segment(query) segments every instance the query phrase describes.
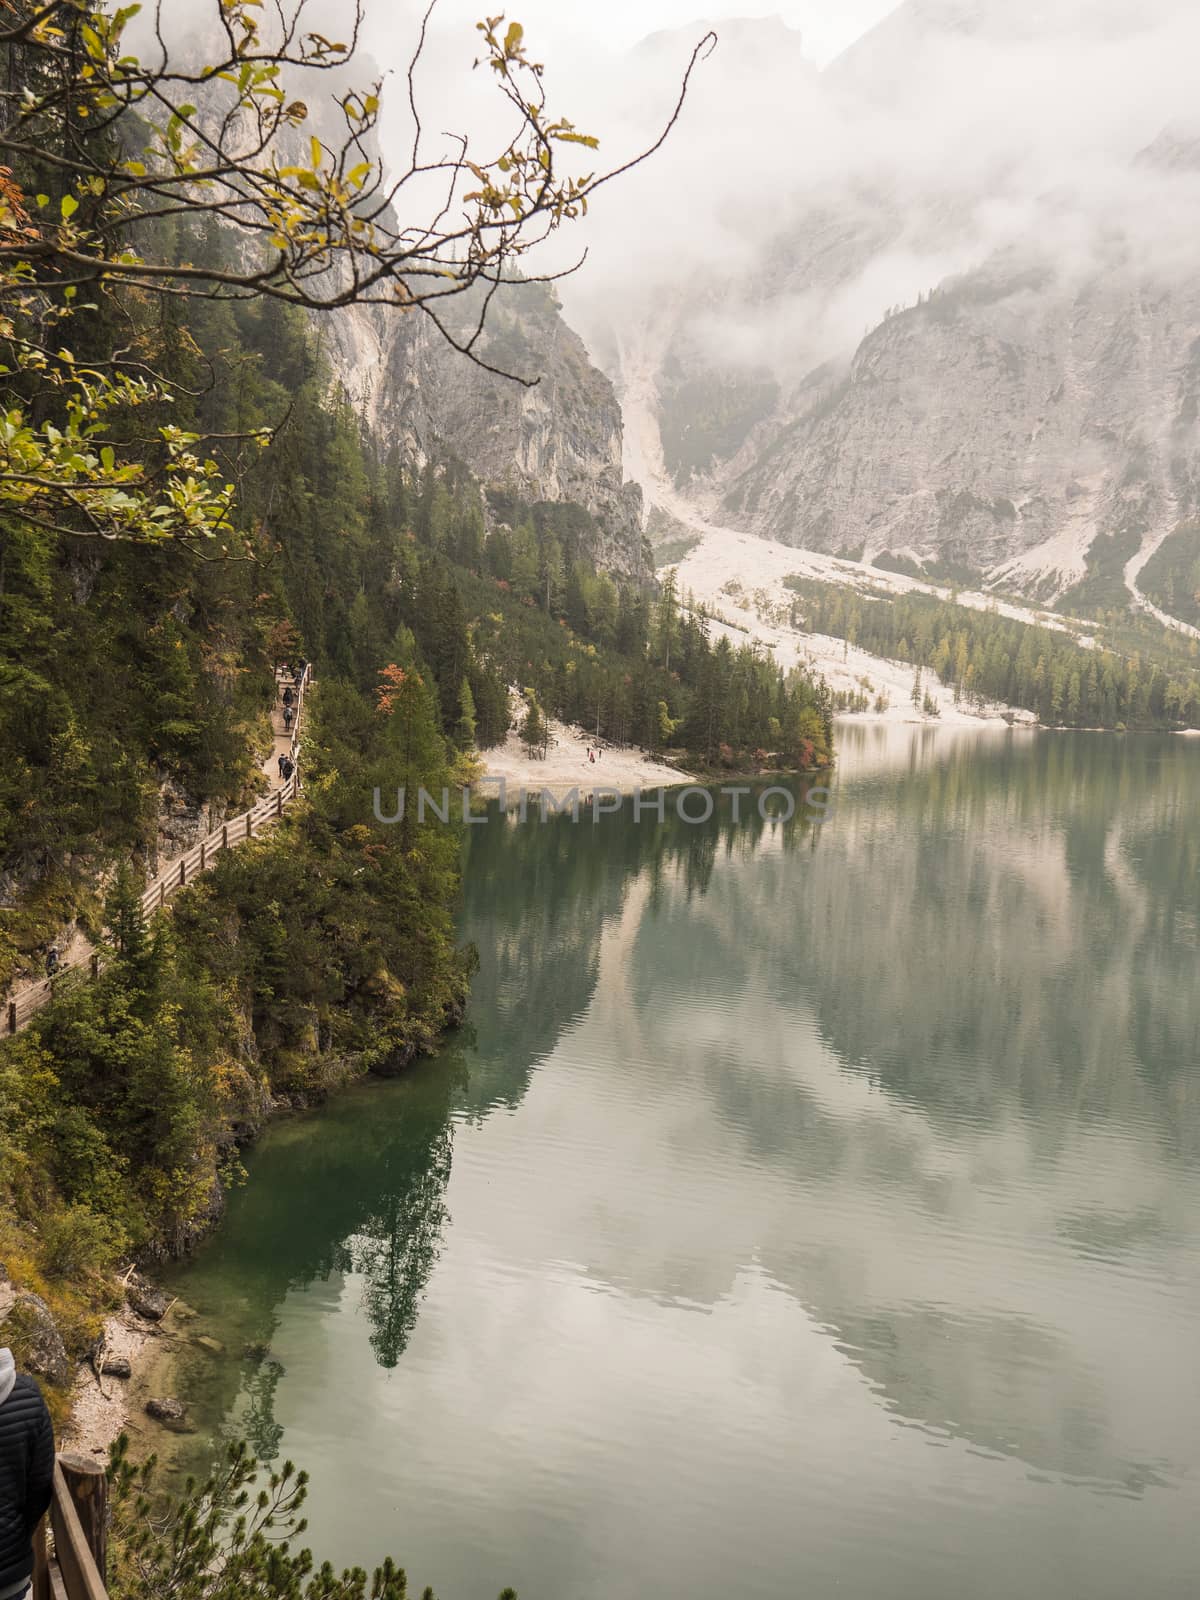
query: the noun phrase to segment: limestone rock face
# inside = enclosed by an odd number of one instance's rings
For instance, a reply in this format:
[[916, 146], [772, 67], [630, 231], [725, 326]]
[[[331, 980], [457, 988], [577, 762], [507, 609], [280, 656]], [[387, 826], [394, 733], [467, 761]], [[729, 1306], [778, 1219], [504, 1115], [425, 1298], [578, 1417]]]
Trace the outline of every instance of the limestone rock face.
[[871, 558], [883, 550], [948, 561], [983, 572], [1076, 573], [1097, 534], [1118, 535], [1131, 556], [1145, 537], [1194, 513], [1200, 474], [1200, 291], [1190, 283], [1168, 286], [1121, 274], [1091, 280], [1067, 295], [1036, 277], [979, 273], [949, 285], [925, 304], [891, 317], [864, 339], [845, 374], [796, 394], [731, 464], [722, 501], [732, 521], [782, 542]]
[[[530, 501], [575, 502], [593, 514], [599, 530], [592, 557], [600, 568], [632, 577], [646, 576], [641, 489], [623, 478], [621, 410], [610, 380], [592, 366], [582, 340], [565, 324], [555, 297], [545, 285], [525, 284], [502, 290], [492, 303], [478, 350], [483, 359], [501, 371], [539, 379], [531, 388], [484, 370], [450, 347], [424, 315], [355, 307], [328, 319], [326, 350], [339, 378], [374, 426], [379, 438], [415, 465], [452, 456], [465, 463], [484, 485], [508, 488]], [[463, 299], [444, 313], [456, 335], [467, 336], [475, 303]]]

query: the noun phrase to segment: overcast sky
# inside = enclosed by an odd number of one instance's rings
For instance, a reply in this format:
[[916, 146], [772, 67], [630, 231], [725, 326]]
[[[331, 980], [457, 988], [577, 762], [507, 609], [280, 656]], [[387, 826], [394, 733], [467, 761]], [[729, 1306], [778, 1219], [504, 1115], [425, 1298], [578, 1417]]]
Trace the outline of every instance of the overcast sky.
[[[912, 5], [848, 60], [818, 71], [898, 7], [892, 0], [569, 0], [507, 0], [506, 15], [523, 23], [531, 58], [545, 62], [549, 110], [600, 136], [599, 168], [618, 165], [653, 141], [675, 102], [681, 71], [712, 18], [719, 46], [698, 68], [677, 129], [653, 160], [600, 193], [585, 224], [565, 229], [532, 262], [537, 271], [559, 271], [588, 247], [587, 266], [561, 286], [569, 317], [598, 352], [610, 327], [621, 338], [641, 321], [658, 329], [667, 305], [685, 306], [722, 357], [799, 370], [849, 351], [886, 311], [984, 263], [1033, 256], [1066, 279], [1108, 272], [1116, 252], [1158, 273], [1200, 268], [1200, 162], [1193, 156], [1168, 168], [1137, 160], [1168, 126], [1196, 128], [1195, 62], [1200, 58], [1200, 0], [945, 0]], [[491, 73], [471, 71], [482, 0], [439, 0], [416, 88], [429, 148], [439, 148], [450, 129], [471, 133], [473, 153], [495, 149], [506, 123]], [[426, 0], [366, 0], [365, 45], [386, 75], [381, 141], [393, 171], [408, 160], [412, 133], [403, 78]], [[757, 27], [735, 19], [775, 18]]]

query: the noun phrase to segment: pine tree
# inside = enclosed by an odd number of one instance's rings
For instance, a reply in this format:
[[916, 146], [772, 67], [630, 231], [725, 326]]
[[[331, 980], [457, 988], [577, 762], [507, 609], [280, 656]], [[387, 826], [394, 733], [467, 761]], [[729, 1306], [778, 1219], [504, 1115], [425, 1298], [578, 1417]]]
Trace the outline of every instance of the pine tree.
[[460, 696], [460, 709], [455, 739], [461, 748], [468, 749], [473, 747], [476, 737], [476, 708], [469, 681], [465, 676], [461, 681]]
[[548, 727], [536, 694], [528, 687], [525, 691], [527, 710], [521, 725], [521, 737], [525, 745], [527, 754], [532, 758], [544, 758], [548, 741]]

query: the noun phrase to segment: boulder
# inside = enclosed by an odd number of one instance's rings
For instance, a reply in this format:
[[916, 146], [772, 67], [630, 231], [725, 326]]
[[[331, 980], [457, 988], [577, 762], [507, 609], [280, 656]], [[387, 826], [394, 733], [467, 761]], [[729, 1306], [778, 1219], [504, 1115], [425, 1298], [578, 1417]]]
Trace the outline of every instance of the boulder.
[[99, 1375], [128, 1380], [132, 1377], [132, 1367], [129, 1358], [118, 1356], [107, 1356], [102, 1358], [98, 1369]]
[[71, 1382], [74, 1367], [52, 1314], [42, 1297], [30, 1292], [19, 1292], [14, 1297], [7, 1311], [0, 1318], [3, 1323], [3, 1342], [19, 1349], [23, 1367], [59, 1387], [66, 1387]]
[[225, 1347], [219, 1340], [207, 1335], [199, 1335], [192, 1341], [198, 1346], [212, 1354], [219, 1355], [224, 1353]]
[[137, 1314], [151, 1321], [162, 1321], [171, 1303], [165, 1293], [145, 1279], [133, 1278], [126, 1287], [126, 1297], [129, 1305]]
[[145, 1404], [144, 1408], [147, 1415], [160, 1422], [182, 1422], [186, 1414], [186, 1408], [182, 1402], [174, 1398], [151, 1398]]

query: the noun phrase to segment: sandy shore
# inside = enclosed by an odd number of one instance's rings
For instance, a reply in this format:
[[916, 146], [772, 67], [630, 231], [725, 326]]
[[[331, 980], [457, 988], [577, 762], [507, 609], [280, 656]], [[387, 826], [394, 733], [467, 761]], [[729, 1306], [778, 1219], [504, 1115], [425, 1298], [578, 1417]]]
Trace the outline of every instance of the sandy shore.
[[[551, 740], [544, 760], [529, 756], [519, 735], [511, 730], [504, 744], [483, 753], [485, 782], [479, 792], [487, 798], [496, 798], [499, 779], [507, 785], [506, 804], [518, 805], [522, 788], [534, 794], [546, 788], [557, 796], [578, 786], [581, 800], [601, 787], [625, 793], [693, 782], [690, 775], [631, 747], [613, 747], [588, 736], [583, 730], [550, 720]], [[589, 762], [588, 749], [599, 749], [599, 760]]]
[[144, 1412], [147, 1399], [172, 1397], [177, 1354], [197, 1339], [197, 1327], [193, 1310], [177, 1300], [158, 1323], [143, 1317], [126, 1306], [105, 1320], [103, 1360], [128, 1360], [132, 1374], [127, 1380], [108, 1374], [98, 1377], [91, 1363], [82, 1363], [78, 1369], [72, 1393], [70, 1415], [61, 1433], [60, 1448], [105, 1459], [111, 1446], [123, 1432], [130, 1437], [134, 1458], [141, 1459], [152, 1450], [161, 1455], [173, 1436]]
[[70, 1416], [62, 1432], [61, 1447], [82, 1454], [106, 1458], [110, 1447], [123, 1431], [134, 1437], [156, 1426], [144, 1414], [144, 1403], [149, 1398], [160, 1345], [172, 1338], [169, 1313], [165, 1326], [146, 1320], [126, 1307], [105, 1320], [103, 1358], [129, 1360], [133, 1376], [127, 1380], [110, 1375], [98, 1376], [91, 1363], [80, 1364], [72, 1391]]

